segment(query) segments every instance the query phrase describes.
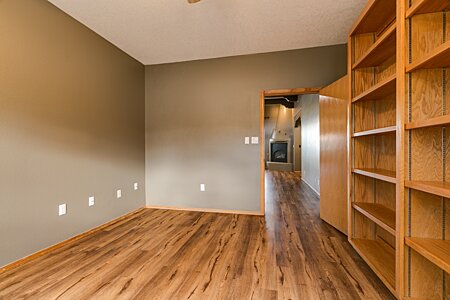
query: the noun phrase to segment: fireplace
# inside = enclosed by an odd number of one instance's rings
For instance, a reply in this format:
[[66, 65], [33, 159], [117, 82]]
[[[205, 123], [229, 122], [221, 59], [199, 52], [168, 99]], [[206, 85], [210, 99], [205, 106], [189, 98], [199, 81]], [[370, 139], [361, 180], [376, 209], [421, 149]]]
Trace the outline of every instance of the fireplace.
[[274, 141], [270, 143], [270, 161], [273, 162], [288, 163], [288, 142], [286, 141]]

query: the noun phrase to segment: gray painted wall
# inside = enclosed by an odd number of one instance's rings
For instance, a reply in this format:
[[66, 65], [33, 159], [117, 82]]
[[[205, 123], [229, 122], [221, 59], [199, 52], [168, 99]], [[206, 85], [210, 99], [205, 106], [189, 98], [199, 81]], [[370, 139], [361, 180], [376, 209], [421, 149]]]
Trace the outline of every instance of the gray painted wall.
[[[146, 198], [148, 206], [173, 206], [182, 207], [258, 211], [260, 204], [260, 145], [244, 145], [244, 136], [259, 136], [259, 92], [264, 89], [324, 86], [346, 74], [346, 45], [338, 45], [326, 47], [244, 56], [151, 66], [146, 66]], [[200, 192], [199, 183], [206, 183], [206, 192]]]
[[[132, 59], [97, 35], [53, 6], [48, 1], [2, 0], [0, 4], [0, 245], [0, 266], [4, 265], [71, 237], [145, 205], [144, 176], [145, 145], [144, 140], [144, 66]], [[67, 215], [58, 217], [58, 206], [62, 203], [67, 203]], [[97, 198], [95, 206], [88, 208], [88, 198], [91, 194]], [[119, 200], [115, 198], [115, 190], [123, 189], [123, 198]], [[141, 188], [137, 192], [133, 190], [133, 182], [138, 182]]]
[[312, 187], [316, 191], [320, 194], [320, 130], [319, 117], [320, 119], [319, 110], [319, 95], [305, 95], [300, 98], [301, 116], [301, 121], [302, 155], [302, 179]]

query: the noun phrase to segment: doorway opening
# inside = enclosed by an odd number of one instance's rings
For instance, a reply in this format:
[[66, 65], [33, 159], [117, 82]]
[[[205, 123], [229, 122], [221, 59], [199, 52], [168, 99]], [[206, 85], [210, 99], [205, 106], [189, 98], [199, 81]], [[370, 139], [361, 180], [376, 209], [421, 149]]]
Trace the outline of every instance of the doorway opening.
[[261, 215], [265, 215], [265, 174], [266, 170], [272, 170], [293, 172], [297, 172], [301, 174], [302, 166], [302, 141], [301, 129], [302, 121], [300, 100], [303, 95], [319, 94], [320, 88], [296, 88], [298, 89], [270, 90], [261, 91], [260, 98], [260, 171]]

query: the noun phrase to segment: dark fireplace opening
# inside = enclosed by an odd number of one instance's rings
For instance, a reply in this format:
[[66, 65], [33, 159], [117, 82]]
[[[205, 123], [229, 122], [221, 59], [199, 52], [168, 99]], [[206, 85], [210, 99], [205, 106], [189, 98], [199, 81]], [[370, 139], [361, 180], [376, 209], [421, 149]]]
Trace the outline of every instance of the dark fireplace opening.
[[272, 162], [276, 162], [287, 163], [288, 161], [287, 153], [288, 147], [288, 143], [286, 142], [274, 142], [270, 144], [271, 146], [271, 160]]

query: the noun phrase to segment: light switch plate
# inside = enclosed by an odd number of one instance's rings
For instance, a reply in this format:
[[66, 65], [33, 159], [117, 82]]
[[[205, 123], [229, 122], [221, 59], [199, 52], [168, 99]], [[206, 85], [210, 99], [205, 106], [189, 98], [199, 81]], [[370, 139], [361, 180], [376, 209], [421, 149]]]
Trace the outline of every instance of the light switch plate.
[[66, 204], [62, 204], [60, 205], [59, 206], [59, 216], [65, 215], [67, 212], [67, 208]]
[[134, 190], [138, 190], [138, 187], [139, 189], [138, 183], [134, 183]]
[[200, 184], [200, 190], [201, 192], [205, 192], [206, 190], [206, 188], [205, 184]]
[[120, 199], [122, 196], [122, 192], [120, 188], [119, 191], [118, 189], [116, 194], [118, 199]]
[[250, 137], [245, 137], [244, 143], [247, 145], [251, 144], [250, 143]]
[[252, 137], [251, 139], [251, 143], [254, 144], [259, 144], [259, 137]]
[[89, 207], [90, 207], [95, 205], [95, 198], [96, 197], [92, 196], [88, 198], [90, 199], [88, 201]]

